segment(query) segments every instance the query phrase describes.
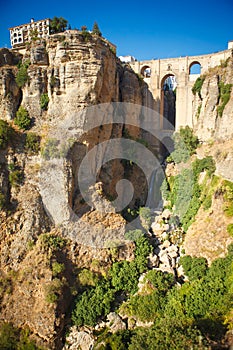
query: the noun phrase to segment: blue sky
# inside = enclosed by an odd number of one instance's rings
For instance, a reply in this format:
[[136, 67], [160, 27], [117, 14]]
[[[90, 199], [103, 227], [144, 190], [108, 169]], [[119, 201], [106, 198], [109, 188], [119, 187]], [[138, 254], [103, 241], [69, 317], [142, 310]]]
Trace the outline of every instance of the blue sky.
[[85, 24], [90, 30], [96, 20], [104, 36], [117, 45], [117, 55], [132, 55], [139, 60], [174, 57], [210, 53], [227, 49], [227, 42], [233, 40], [233, 0], [214, 0], [178, 1], [148, 0], [148, 2], [127, 0], [114, 2], [108, 1], [78, 0], [40, 0], [36, 1], [22, 0], [0, 0], [0, 47], [10, 47], [8, 27], [30, 22], [32, 16], [36, 20], [63, 16], [70, 23], [71, 27], [79, 28]]

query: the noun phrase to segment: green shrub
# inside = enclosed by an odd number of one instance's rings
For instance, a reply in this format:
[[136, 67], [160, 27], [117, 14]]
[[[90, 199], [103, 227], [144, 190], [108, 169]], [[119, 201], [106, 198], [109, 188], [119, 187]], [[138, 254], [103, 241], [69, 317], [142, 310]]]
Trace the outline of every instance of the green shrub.
[[183, 267], [185, 274], [190, 278], [188, 279], [192, 281], [198, 279], [199, 279], [205, 275], [208, 268], [207, 260], [205, 258], [201, 258], [188, 256], [184, 256], [180, 258], [180, 263]]
[[222, 189], [224, 194], [224, 212], [227, 217], [232, 217], [233, 215], [233, 182], [231, 182], [227, 180], [226, 179], [223, 183]]
[[65, 267], [63, 263], [53, 262], [52, 265], [52, 270], [53, 276], [56, 276], [62, 273], [65, 269]]
[[217, 106], [217, 111], [219, 116], [222, 117], [223, 111], [230, 98], [231, 91], [233, 84], [225, 84], [221, 81], [219, 81], [219, 97], [220, 103], [218, 107]]
[[201, 159], [197, 159], [193, 162], [192, 167], [194, 175], [195, 176], [197, 177], [199, 174], [205, 170], [210, 178], [214, 173], [216, 169], [215, 161], [214, 160], [212, 156], [208, 156], [206, 157]]
[[29, 78], [27, 71], [28, 68], [30, 64], [30, 61], [26, 60], [23, 64], [21, 62], [18, 66], [18, 71], [16, 75], [16, 82], [19, 87], [24, 87]]
[[65, 246], [66, 242], [62, 237], [54, 235], [55, 234], [42, 234], [40, 237], [41, 242], [45, 249], [58, 250], [62, 249]]
[[135, 241], [141, 237], [145, 235], [143, 234], [142, 230], [138, 229], [134, 230], [131, 230], [125, 233], [125, 238], [132, 241]]
[[196, 94], [197, 92], [198, 94], [201, 99], [201, 92], [202, 86], [204, 82], [205, 78], [205, 76], [200, 76], [202, 77], [198, 77], [195, 82], [192, 88], [192, 92], [195, 96]]
[[61, 294], [63, 285], [64, 285], [62, 281], [60, 279], [56, 278], [52, 280], [49, 285], [46, 286], [45, 299], [47, 303], [55, 303], [59, 298]]
[[42, 348], [37, 346], [36, 345], [29, 337], [30, 333], [30, 331], [28, 330], [16, 328], [10, 323], [2, 323], [0, 326], [0, 349], [3, 350], [42, 350]]
[[139, 210], [139, 215], [142, 226], [147, 230], [149, 230], [150, 227], [152, 222], [151, 209], [148, 207], [140, 207]]
[[232, 223], [228, 225], [227, 227], [227, 231], [232, 237], [233, 235], [233, 224]]
[[202, 104], [199, 104], [196, 115], [197, 120], [198, 119], [200, 115]]
[[92, 36], [90, 32], [86, 30], [88, 29], [87, 28], [86, 26], [82, 26], [81, 30], [82, 28], [82, 30], [81, 34], [84, 41], [87, 42], [91, 40]]
[[167, 159], [168, 162], [173, 161], [176, 163], [185, 162], [187, 161], [192, 154], [194, 154], [199, 143], [198, 137], [193, 134], [193, 130], [188, 126], [184, 126], [186, 127], [181, 127], [179, 131], [174, 134], [174, 150], [171, 154]]
[[26, 138], [25, 147], [26, 151], [32, 154], [38, 154], [40, 149], [40, 136], [35, 133], [29, 132], [31, 133], [27, 133]]
[[13, 130], [6, 121], [2, 120], [0, 120], [0, 149], [5, 149], [9, 143], [11, 136], [13, 136]]
[[12, 187], [17, 187], [21, 185], [23, 181], [24, 175], [23, 177], [23, 172], [22, 170], [18, 168], [14, 168], [11, 172], [10, 170], [9, 177], [9, 181]]
[[41, 109], [46, 111], [48, 109], [49, 99], [48, 95], [49, 94], [45, 93], [41, 95], [40, 98], [40, 105]]
[[204, 199], [203, 204], [204, 211], [205, 210], [207, 210], [211, 208], [212, 202], [212, 197], [213, 196], [209, 195]]
[[115, 298], [115, 294], [110, 285], [109, 281], [105, 280], [99, 282], [96, 287], [89, 290], [90, 291], [85, 291], [77, 297], [74, 310], [72, 315], [72, 319], [75, 325], [80, 326], [85, 325], [94, 326], [101, 315], [102, 316], [106, 316], [110, 312], [112, 303]]
[[14, 122], [20, 129], [25, 130], [29, 129], [31, 125], [31, 119], [27, 110], [22, 106], [21, 105], [16, 113], [16, 119], [15, 117]]
[[90, 286], [96, 286], [97, 283], [99, 279], [97, 274], [85, 268], [79, 272], [78, 277], [79, 284], [83, 287]]

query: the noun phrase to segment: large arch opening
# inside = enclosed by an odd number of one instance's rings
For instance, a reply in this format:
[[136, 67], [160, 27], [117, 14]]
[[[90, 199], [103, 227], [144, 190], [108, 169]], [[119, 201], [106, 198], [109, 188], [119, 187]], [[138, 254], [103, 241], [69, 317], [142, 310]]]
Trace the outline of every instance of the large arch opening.
[[163, 77], [163, 78], [161, 82], [161, 91], [160, 114], [162, 115], [163, 119], [163, 123], [162, 128], [165, 130], [173, 130], [175, 129], [176, 109], [176, 89], [177, 85], [176, 78], [174, 74], [168, 74]]
[[140, 72], [141, 74], [144, 78], [148, 78], [151, 77], [151, 70], [150, 66], [146, 65], [142, 67]]

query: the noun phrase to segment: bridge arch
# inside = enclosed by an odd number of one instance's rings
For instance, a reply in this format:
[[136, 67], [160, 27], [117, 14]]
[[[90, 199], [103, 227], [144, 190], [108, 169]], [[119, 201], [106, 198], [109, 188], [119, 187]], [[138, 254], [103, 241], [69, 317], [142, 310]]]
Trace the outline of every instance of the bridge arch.
[[151, 77], [151, 67], [149, 65], [145, 65], [141, 68], [140, 73], [141, 75], [146, 78]]
[[162, 128], [166, 130], [174, 130], [175, 128], [176, 106], [176, 87], [177, 85], [176, 78], [175, 74], [171, 73], [167, 73], [161, 80], [160, 91], [161, 89], [160, 108], [160, 113], [162, 117], [163, 123]]
[[192, 61], [194, 62], [190, 63], [188, 73], [189, 71], [189, 75], [194, 74], [201, 74], [201, 65], [199, 61]]

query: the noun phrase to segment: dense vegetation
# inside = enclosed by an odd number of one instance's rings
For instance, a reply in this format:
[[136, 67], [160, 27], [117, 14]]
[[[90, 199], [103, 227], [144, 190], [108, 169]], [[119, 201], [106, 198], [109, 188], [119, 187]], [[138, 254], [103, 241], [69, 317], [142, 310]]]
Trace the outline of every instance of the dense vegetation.
[[22, 330], [15, 328], [12, 324], [8, 323], [3, 323], [1, 324], [0, 325], [0, 349], [3, 350], [42, 350], [42, 348], [38, 347], [34, 342], [29, 339], [30, 332], [26, 330]]
[[138, 281], [140, 274], [147, 270], [147, 258], [152, 248], [149, 244], [147, 238], [142, 235], [142, 236], [137, 239], [135, 243], [135, 258], [133, 262], [123, 261], [114, 263], [109, 271], [108, 276], [100, 278], [94, 287], [86, 290], [81, 294], [77, 298], [75, 307], [72, 318], [75, 324], [79, 326], [84, 325], [95, 325], [98, 320], [101, 316], [105, 316], [114, 308], [113, 303], [117, 295], [117, 294], [128, 295], [135, 293], [137, 290]]
[[181, 127], [179, 131], [174, 134], [174, 150], [171, 154], [167, 159], [167, 162], [171, 162], [173, 161], [176, 163], [185, 162], [189, 159], [191, 155], [195, 153], [196, 149], [198, 146], [199, 142], [198, 138], [194, 135], [192, 129], [188, 126], [184, 127]]
[[233, 244], [228, 247], [228, 255], [224, 258], [220, 258], [214, 261], [209, 268], [205, 259], [186, 256], [182, 258], [182, 263], [186, 274], [190, 280], [186, 282], [181, 282], [181, 286], [175, 284], [173, 275], [154, 270], [147, 273], [145, 279], [147, 282], [147, 289], [139, 295], [131, 295], [128, 301], [121, 306], [121, 310], [130, 317], [133, 317], [142, 321], [153, 321], [152, 327], [140, 328], [136, 328], [132, 330], [121, 331], [115, 334], [105, 333], [99, 336], [99, 342], [104, 341], [106, 346], [96, 344], [96, 349], [126, 349], [133, 350], [138, 349], [151, 350], [164, 349], [162, 350], [199, 349], [206, 349], [212, 346], [218, 346], [215, 348], [221, 348], [221, 342], [227, 329], [227, 322], [232, 322], [230, 312], [233, 289], [232, 285], [233, 275], [232, 269], [233, 257]]
[[[215, 162], [211, 156], [208, 156], [202, 159], [196, 159], [187, 167], [180, 171], [178, 175], [172, 176], [168, 179], [165, 179], [161, 188], [163, 198], [170, 203], [169, 208], [174, 208], [174, 213], [178, 216], [185, 232], [188, 228], [195, 219], [195, 216], [202, 203], [207, 210], [211, 205], [211, 200], [212, 194], [210, 185], [215, 171]], [[168, 161], [174, 161], [179, 164], [181, 161], [186, 162], [195, 151], [199, 141], [197, 137], [193, 135], [192, 130], [188, 127], [180, 129], [180, 132], [175, 135], [175, 151], [168, 157]], [[202, 172], [205, 172], [205, 182], [201, 185], [199, 182], [199, 177]]]

